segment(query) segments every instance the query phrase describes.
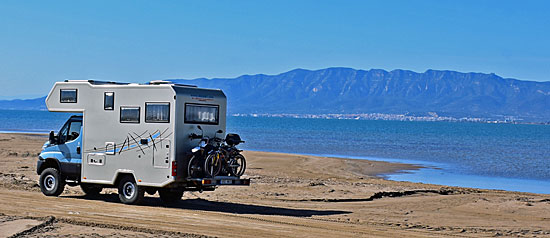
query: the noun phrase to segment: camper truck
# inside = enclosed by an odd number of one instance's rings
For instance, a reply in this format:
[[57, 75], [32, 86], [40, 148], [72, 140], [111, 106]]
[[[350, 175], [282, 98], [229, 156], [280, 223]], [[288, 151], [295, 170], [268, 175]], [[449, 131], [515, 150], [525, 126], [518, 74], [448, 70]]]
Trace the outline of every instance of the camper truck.
[[87, 80], [67, 80], [55, 83], [46, 99], [46, 105], [49, 111], [74, 113], [78, 115], [71, 116], [56, 134], [52, 131], [39, 156], [37, 166], [37, 172], [40, 176], [40, 186], [43, 193], [49, 196], [57, 196], [62, 193], [65, 185], [75, 186], [79, 185], [87, 195], [99, 194], [103, 188], [118, 188], [120, 201], [127, 204], [139, 203], [145, 192], [152, 194], [158, 192], [162, 201], [171, 202], [180, 200], [184, 191], [212, 191], [222, 185], [249, 185], [251, 180], [233, 176], [225, 176], [198, 178], [187, 176], [187, 166], [192, 155], [191, 149], [197, 146], [198, 141], [189, 136], [199, 134], [212, 138], [226, 132], [226, 95], [220, 90], [199, 88], [195, 86], [175, 84], [167, 81], [155, 81], [145, 84], [122, 83]]

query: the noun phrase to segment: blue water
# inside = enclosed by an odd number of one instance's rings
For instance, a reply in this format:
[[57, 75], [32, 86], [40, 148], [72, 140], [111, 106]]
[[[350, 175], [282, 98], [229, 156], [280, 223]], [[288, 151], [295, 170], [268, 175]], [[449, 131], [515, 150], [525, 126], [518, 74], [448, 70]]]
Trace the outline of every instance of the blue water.
[[[240, 148], [252, 150], [307, 154], [380, 160], [424, 165], [428, 168], [401, 174], [386, 175], [389, 179], [450, 185], [545, 193], [550, 193], [550, 147], [550, 125], [526, 125], [436, 122], [415, 122], [315, 119], [229, 117], [227, 123], [227, 131], [239, 133], [245, 142]], [[47, 132], [51, 130], [58, 130], [70, 115], [65, 113], [54, 113], [42, 111], [8, 111], [0, 110], [0, 131], [16, 131]]]
[[57, 131], [62, 127], [65, 122], [72, 114], [66, 113], [56, 113], [45, 111], [35, 111], [13, 110], [0, 110], [0, 132], [23, 132], [44, 133], [48, 133], [52, 130]]
[[406, 173], [387, 175], [392, 180], [432, 183], [445, 185], [544, 193], [550, 193], [550, 138], [550, 125], [527, 125], [470, 123], [381, 121], [277, 118], [230, 117], [228, 121], [228, 131], [234, 131], [242, 135], [243, 139], [247, 141], [242, 147], [254, 150], [307, 154], [409, 163], [423, 165], [428, 168]]

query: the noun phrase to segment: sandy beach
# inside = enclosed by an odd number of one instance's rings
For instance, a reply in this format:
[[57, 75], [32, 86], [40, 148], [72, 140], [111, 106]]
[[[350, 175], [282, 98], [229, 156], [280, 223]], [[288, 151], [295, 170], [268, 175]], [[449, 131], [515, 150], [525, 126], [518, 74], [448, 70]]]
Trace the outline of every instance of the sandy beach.
[[275, 153], [244, 151], [248, 164], [246, 176], [252, 179], [250, 187], [222, 187], [213, 192], [186, 192], [181, 202], [172, 206], [163, 206], [156, 195], [146, 195], [145, 204], [138, 206], [120, 204], [115, 189], [105, 189], [99, 198], [85, 198], [79, 187], [68, 187], [60, 197], [46, 197], [40, 192], [35, 171], [37, 156], [47, 138], [43, 135], [11, 134], [0, 134], [0, 237], [104, 237], [108, 236], [131, 237], [379, 237], [440, 237], [444, 236], [463, 237], [511, 236], [530, 237], [550, 237], [550, 195], [442, 186], [437, 185], [390, 181], [383, 179], [383, 175], [418, 168], [414, 165], [400, 164], [374, 161], [332, 158]]

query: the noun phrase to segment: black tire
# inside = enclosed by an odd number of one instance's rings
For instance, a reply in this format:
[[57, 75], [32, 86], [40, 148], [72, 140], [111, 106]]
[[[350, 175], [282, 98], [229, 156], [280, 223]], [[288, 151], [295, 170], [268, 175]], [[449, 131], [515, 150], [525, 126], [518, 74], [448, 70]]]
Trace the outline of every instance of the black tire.
[[191, 178], [198, 178], [202, 177], [203, 168], [202, 170], [200, 159], [197, 156], [193, 155], [189, 161], [187, 171], [187, 176]]
[[48, 168], [44, 170], [43, 170], [40, 176], [39, 183], [40, 181], [40, 188], [43, 194], [47, 196], [58, 196], [63, 192], [66, 183], [64, 177], [60, 175], [60, 174], [57, 169], [53, 168]]
[[90, 184], [81, 183], [80, 186], [82, 190], [85, 194], [87, 196], [98, 196], [102, 190], [104, 188], [100, 185]]
[[219, 156], [224, 156], [220, 153], [217, 152], [209, 154], [205, 160], [204, 166], [204, 170], [205, 174], [209, 177], [213, 177], [217, 176], [220, 172], [222, 167], [222, 158]]
[[244, 174], [246, 167], [246, 161], [244, 156], [240, 154], [238, 154], [233, 157], [233, 160], [228, 160], [230, 161], [228, 166], [230, 167], [229, 171], [232, 176], [240, 177], [241, 176]]
[[125, 204], [138, 204], [142, 202], [144, 195], [145, 189], [142, 187], [137, 185], [137, 184], [132, 176], [125, 176], [119, 181], [118, 192], [120, 201]]
[[159, 189], [159, 194], [160, 198], [164, 203], [168, 204], [172, 204], [177, 202], [180, 201], [183, 195], [184, 191], [182, 190], [172, 190], [164, 188], [165, 189]]

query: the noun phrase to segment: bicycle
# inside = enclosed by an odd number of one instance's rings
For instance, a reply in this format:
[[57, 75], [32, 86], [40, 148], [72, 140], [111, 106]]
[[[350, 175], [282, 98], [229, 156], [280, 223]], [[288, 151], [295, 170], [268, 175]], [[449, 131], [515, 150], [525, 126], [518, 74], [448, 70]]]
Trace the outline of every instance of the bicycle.
[[240, 143], [245, 143], [240, 138], [239, 134], [228, 134], [223, 142], [225, 143], [218, 146], [213, 150], [209, 154], [206, 158], [204, 166], [205, 172], [208, 176], [214, 177], [218, 175], [228, 175], [239, 177], [243, 175], [246, 168], [246, 161], [245, 157], [241, 154], [242, 150], [237, 149], [236, 146]]
[[198, 146], [191, 149], [191, 157], [189, 160], [187, 168], [187, 176], [190, 178], [199, 178], [203, 177], [204, 170], [202, 166], [204, 163], [205, 157], [209, 155], [212, 151], [219, 147], [222, 139], [217, 137], [217, 133], [224, 133], [220, 130], [216, 131], [214, 138], [210, 138], [205, 136], [201, 126], [196, 126], [201, 132], [201, 136], [194, 133], [190, 134], [189, 137], [191, 139], [200, 139]]

